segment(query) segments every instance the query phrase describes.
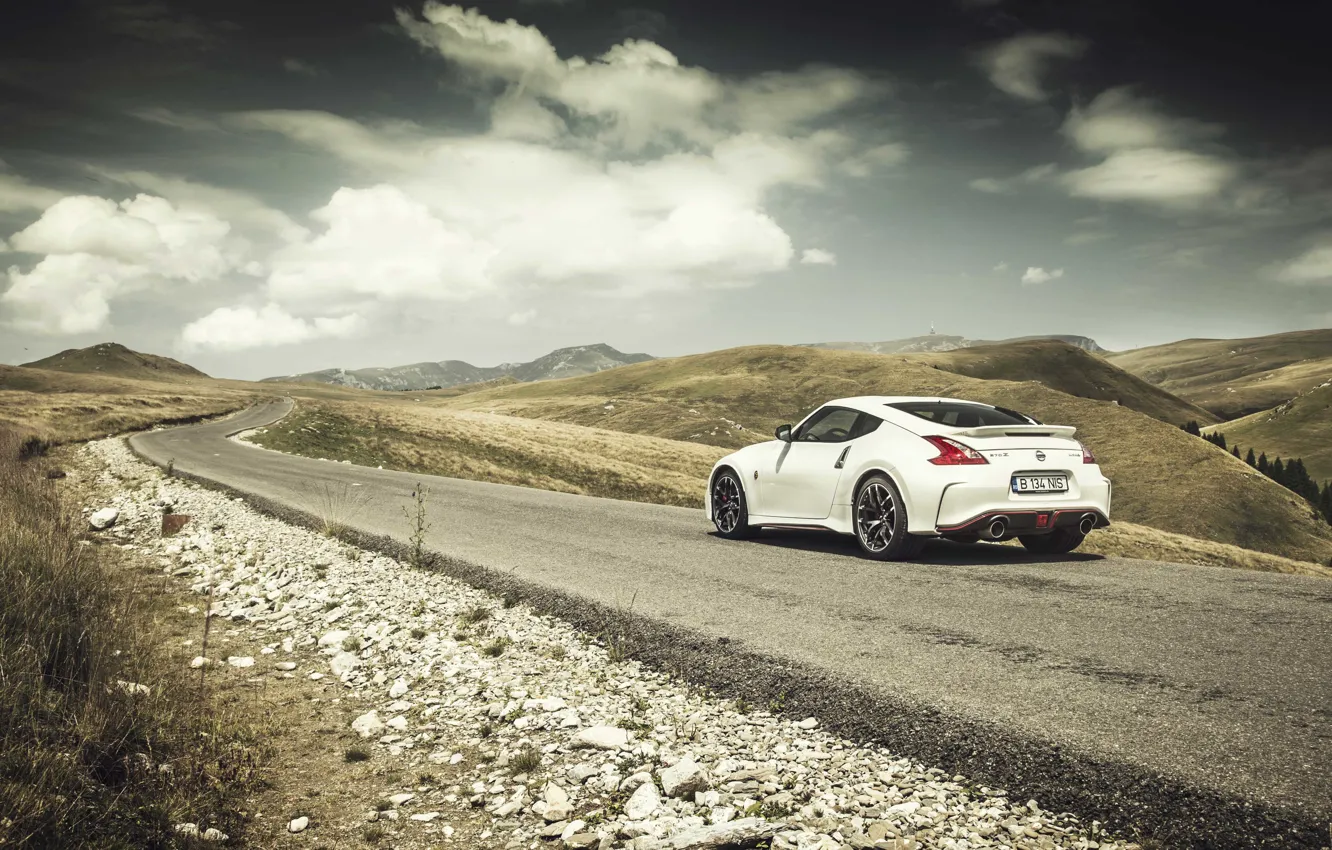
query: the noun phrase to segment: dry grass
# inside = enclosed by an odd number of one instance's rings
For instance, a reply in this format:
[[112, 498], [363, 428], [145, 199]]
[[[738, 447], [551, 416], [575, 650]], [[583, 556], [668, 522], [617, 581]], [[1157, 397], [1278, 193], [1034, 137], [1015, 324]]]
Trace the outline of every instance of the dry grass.
[[[956, 396], [1013, 407], [1047, 422], [1074, 425], [1115, 484], [1114, 509], [1116, 519], [1292, 559], [1326, 564], [1332, 557], [1332, 530], [1304, 501], [1220, 449], [1171, 425], [1112, 402], [1073, 397], [1034, 381], [1019, 382], [970, 378], [932, 367], [915, 356], [881, 355], [775, 346], [758, 346], [634, 365], [566, 380], [517, 385], [421, 402], [451, 410], [484, 411], [584, 425], [733, 448], [768, 438], [776, 424], [795, 421], [829, 398], [864, 394]], [[727, 426], [727, 420], [742, 424], [742, 430]]]
[[1048, 387], [1076, 397], [1106, 401], [1118, 401], [1120, 405], [1174, 425], [1182, 425], [1191, 420], [1206, 424], [1218, 421], [1212, 413], [1177, 397], [1084, 350], [1059, 341], [1039, 340], [969, 348], [947, 352], [912, 355], [912, 359], [969, 377], [996, 380], [1037, 380]]
[[1107, 355], [1111, 362], [1193, 403], [1211, 410], [1223, 419], [1230, 419], [1274, 407], [1322, 383], [1332, 372], [1332, 328], [1288, 333], [1247, 339], [1227, 340], [1194, 339]]
[[1116, 521], [1108, 528], [1097, 531], [1088, 537], [1078, 551], [1091, 554], [1211, 566], [1332, 578], [1332, 567], [1306, 561], [1294, 560], [1238, 547], [1171, 533], [1136, 524]]
[[175, 822], [203, 822], [236, 836], [242, 828], [237, 802], [257, 778], [256, 730], [237, 717], [217, 711], [208, 692], [164, 667], [152, 622], [157, 615], [148, 596], [113, 566], [115, 555], [82, 538], [83, 519], [66, 504], [38, 460], [17, 461], [15, 434], [0, 435], [0, 847], [134, 848], [171, 846]]
[[250, 437], [258, 445], [292, 453], [416, 472], [636, 501], [701, 507], [704, 481], [714, 462], [725, 452], [715, 448], [616, 432], [494, 415], [404, 404], [323, 400], [302, 403], [294, 413], [281, 422]]
[[1286, 459], [1301, 457], [1311, 477], [1320, 482], [1332, 480], [1332, 382], [1332, 369], [1328, 370], [1323, 381], [1327, 386], [1318, 387], [1270, 410], [1263, 411], [1207, 429], [1223, 433], [1230, 445], [1238, 445], [1244, 453], [1251, 447], [1258, 453], [1266, 453], [1270, 460], [1279, 456]]
[[150, 381], [102, 375], [79, 374], [22, 367], [0, 366], [0, 425], [45, 436], [57, 444], [89, 440], [146, 428], [165, 422], [183, 422], [244, 409], [260, 396], [259, 388], [240, 383], [204, 379], [156, 380]]

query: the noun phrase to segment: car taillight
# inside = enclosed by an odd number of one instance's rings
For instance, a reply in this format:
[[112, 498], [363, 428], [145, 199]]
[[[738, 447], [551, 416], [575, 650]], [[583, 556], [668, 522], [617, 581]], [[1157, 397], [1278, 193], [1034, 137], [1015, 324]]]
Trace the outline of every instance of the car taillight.
[[1084, 464], [1095, 464], [1096, 462], [1094, 455], [1088, 447], [1084, 444], [1080, 444], [1082, 451], [1082, 459]]
[[984, 456], [967, 446], [954, 440], [940, 436], [928, 436], [923, 438], [940, 450], [940, 455], [929, 459], [930, 463], [937, 465], [968, 465], [987, 464], [988, 462]]

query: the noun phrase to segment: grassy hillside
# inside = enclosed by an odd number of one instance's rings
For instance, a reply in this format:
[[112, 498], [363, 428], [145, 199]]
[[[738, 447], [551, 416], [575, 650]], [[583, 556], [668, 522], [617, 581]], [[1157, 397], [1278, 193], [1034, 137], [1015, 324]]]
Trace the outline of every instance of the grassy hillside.
[[1269, 457], [1302, 458], [1311, 477], [1318, 481], [1332, 481], [1332, 372], [1324, 384], [1272, 409], [1260, 412], [1207, 429], [1222, 432], [1230, 445], [1238, 445], [1244, 453], [1251, 447], [1258, 453], [1266, 453]]
[[209, 380], [185, 381], [148, 380], [0, 365], [0, 425], [39, 435], [58, 443], [81, 441], [148, 427], [164, 421], [175, 421], [230, 412], [249, 406], [260, 388], [245, 384]]
[[1145, 414], [1109, 402], [1072, 397], [1035, 382], [981, 380], [938, 369], [913, 356], [890, 356], [778, 346], [757, 346], [633, 365], [594, 375], [558, 381], [503, 387], [421, 402], [453, 409], [483, 411], [583, 425], [730, 448], [767, 439], [777, 424], [794, 421], [829, 398], [863, 394], [943, 395], [970, 398], [1023, 410], [1046, 422], [1074, 425], [1116, 484], [1114, 517], [1168, 531], [1298, 559], [1327, 563], [1332, 556], [1332, 529], [1315, 517], [1305, 502], [1221, 450]]
[[96, 373], [119, 377], [154, 380], [158, 379], [173, 380], [184, 377], [203, 378], [209, 377], [193, 367], [170, 358], [137, 352], [117, 343], [104, 343], [81, 349], [69, 349], [43, 359], [24, 364], [22, 366], [40, 369], [80, 373]]
[[1222, 419], [1232, 419], [1276, 406], [1314, 388], [1332, 376], [1332, 328], [1234, 340], [1193, 339], [1107, 355], [1110, 362], [1190, 402], [1210, 410]]
[[1205, 425], [1218, 419], [1206, 410], [1183, 400], [1082, 349], [1060, 341], [1039, 340], [1015, 342], [936, 353], [912, 355], [916, 359], [962, 375], [983, 379], [1034, 380], [1060, 392], [1083, 398], [1117, 402], [1121, 405], [1175, 425], [1182, 425], [1191, 419]]

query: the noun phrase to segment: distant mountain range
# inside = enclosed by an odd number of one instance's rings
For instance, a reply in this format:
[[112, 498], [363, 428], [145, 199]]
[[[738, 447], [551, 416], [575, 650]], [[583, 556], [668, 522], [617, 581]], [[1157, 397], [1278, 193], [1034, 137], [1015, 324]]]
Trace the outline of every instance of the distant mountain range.
[[421, 390], [431, 388], [447, 388], [465, 384], [480, 383], [506, 377], [522, 382], [546, 380], [590, 374], [621, 366], [656, 359], [644, 353], [623, 353], [604, 343], [558, 349], [533, 361], [522, 363], [505, 363], [492, 367], [478, 367], [464, 361], [452, 360], [418, 363], [394, 367], [378, 367], [349, 370], [337, 368], [293, 375], [266, 378], [265, 381], [325, 383], [362, 389], [385, 390]]
[[164, 356], [136, 352], [118, 343], [108, 342], [80, 349], [67, 349], [49, 357], [23, 364], [23, 367], [81, 373], [99, 373], [123, 377], [156, 379], [183, 377], [208, 378], [206, 374], [186, 364]]
[[1064, 342], [1094, 354], [1099, 354], [1107, 352], [1091, 338], [1074, 335], [1042, 335], [992, 340], [971, 339], [959, 336], [935, 334], [898, 340], [877, 342], [833, 342], [806, 344], [802, 347], [854, 351], [879, 354], [892, 354], [948, 351], [986, 345], [1037, 340], [1055, 340]]

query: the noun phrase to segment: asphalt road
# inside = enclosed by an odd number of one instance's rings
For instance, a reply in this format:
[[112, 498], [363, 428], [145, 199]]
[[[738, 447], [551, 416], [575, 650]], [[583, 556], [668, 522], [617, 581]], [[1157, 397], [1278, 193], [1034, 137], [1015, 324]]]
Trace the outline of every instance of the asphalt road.
[[407, 539], [403, 510], [418, 479], [430, 486], [431, 549], [606, 604], [629, 605], [642, 615], [741, 643], [747, 648], [832, 671], [873, 689], [957, 714], [1001, 723], [1035, 739], [1141, 766], [1201, 788], [1298, 810], [1328, 821], [1332, 813], [1332, 582], [1322, 579], [1092, 556], [1036, 561], [1020, 551], [940, 543], [927, 549], [919, 563], [882, 564], [859, 559], [852, 541], [806, 533], [767, 533], [752, 542], [728, 542], [713, 535], [703, 512], [359, 467], [279, 454], [225, 440], [226, 434], [276, 421], [290, 407], [272, 402], [223, 421], [137, 435], [131, 443], [141, 454], [182, 471], [308, 512], [320, 512], [326, 484], [355, 483], [356, 511], [343, 520], [363, 531]]

